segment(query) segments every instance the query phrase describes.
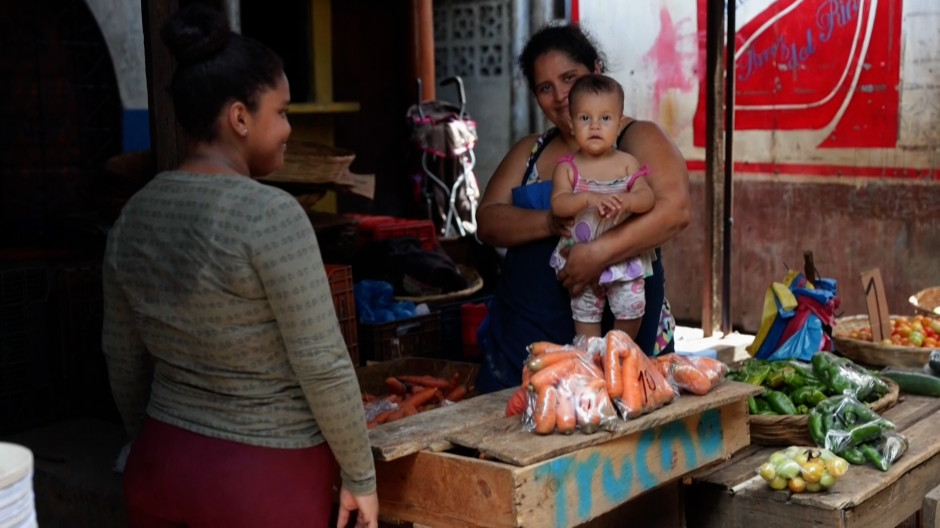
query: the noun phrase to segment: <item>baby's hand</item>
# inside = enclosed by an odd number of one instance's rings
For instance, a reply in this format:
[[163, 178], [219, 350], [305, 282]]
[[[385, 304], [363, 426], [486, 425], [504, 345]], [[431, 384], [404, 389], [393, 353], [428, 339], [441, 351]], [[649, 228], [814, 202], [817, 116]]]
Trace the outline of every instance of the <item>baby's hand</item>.
[[607, 194], [591, 193], [591, 196], [589, 200], [592, 206], [596, 207], [600, 216], [604, 218], [612, 217], [617, 215], [623, 210], [623, 205], [620, 196], [613, 194]]

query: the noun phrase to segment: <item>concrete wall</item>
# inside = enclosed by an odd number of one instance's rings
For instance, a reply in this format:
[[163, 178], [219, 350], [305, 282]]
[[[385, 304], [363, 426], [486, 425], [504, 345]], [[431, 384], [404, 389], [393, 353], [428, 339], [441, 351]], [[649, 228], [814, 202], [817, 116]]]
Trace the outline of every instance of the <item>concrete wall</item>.
[[[865, 312], [859, 274], [866, 269], [881, 268], [891, 313], [910, 313], [907, 297], [922, 288], [940, 284], [940, 130], [937, 126], [940, 111], [940, 13], [933, 0], [736, 0], [736, 66], [731, 304], [734, 328], [752, 331], [759, 325], [763, 294], [769, 282], [782, 278], [787, 266], [802, 268], [802, 250], [812, 250], [822, 275], [838, 279], [845, 315]], [[694, 219], [691, 227], [665, 248], [668, 295], [680, 320], [701, 320], [704, 249], [704, 135], [704, 9], [706, 0], [662, 0], [639, 4], [605, 0], [579, 3], [579, 11], [573, 14], [607, 51], [610, 73], [626, 87], [628, 114], [660, 122], [678, 143], [691, 168]]]

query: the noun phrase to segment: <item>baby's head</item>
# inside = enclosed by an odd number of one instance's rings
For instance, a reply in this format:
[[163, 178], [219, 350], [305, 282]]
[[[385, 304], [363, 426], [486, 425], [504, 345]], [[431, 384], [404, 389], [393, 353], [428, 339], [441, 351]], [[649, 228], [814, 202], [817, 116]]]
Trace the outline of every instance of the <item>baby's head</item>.
[[619, 83], [611, 77], [601, 74], [589, 74], [581, 77], [574, 83], [569, 93], [569, 124], [572, 132], [583, 153], [594, 155], [602, 154], [616, 145], [620, 132], [626, 124], [626, 119], [623, 115], [624, 93]]
[[573, 118], [579, 105], [591, 100], [596, 100], [598, 95], [602, 98], [613, 97], [618, 106], [617, 110], [618, 116], [622, 114], [624, 106], [624, 92], [622, 86], [613, 78], [603, 74], [597, 73], [591, 73], [580, 77], [573, 85], [569, 93], [569, 112], [572, 118]]

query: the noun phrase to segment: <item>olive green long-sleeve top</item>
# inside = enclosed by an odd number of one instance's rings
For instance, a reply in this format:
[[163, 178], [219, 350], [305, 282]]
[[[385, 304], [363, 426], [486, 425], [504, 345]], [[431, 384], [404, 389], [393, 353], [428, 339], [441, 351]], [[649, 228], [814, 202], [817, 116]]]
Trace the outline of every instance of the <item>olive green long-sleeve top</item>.
[[133, 439], [146, 415], [199, 434], [254, 445], [286, 449], [312, 447], [327, 440], [340, 466], [344, 485], [356, 494], [375, 490], [375, 474], [358, 383], [340, 329], [315, 234], [306, 213], [292, 195], [242, 176], [204, 175], [172, 171], [159, 174], [129, 200], [108, 236], [103, 269], [105, 309], [103, 343], [113, 395], [129, 433]]

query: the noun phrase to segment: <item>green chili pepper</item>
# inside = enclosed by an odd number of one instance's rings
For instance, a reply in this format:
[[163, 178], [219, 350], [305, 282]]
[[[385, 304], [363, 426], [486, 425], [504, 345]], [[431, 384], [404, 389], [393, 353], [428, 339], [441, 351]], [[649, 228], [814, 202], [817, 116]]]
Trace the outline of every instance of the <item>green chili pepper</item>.
[[860, 445], [878, 438], [887, 430], [884, 422], [872, 421], [854, 427], [849, 430], [850, 445]]
[[769, 365], [765, 365], [761, 367], [748, 372], [744, 382], [754, 385], [762, 385], [764, 381], [770, 373], [771, 369]]
[[855, 447], [851, 447], [841, 450], [840, 452], [836, 453], [843, 458], [851, 464], [856, 465], [861, 465], [865, 463], [865, 458], [859, 448]]
[[761, 396], [755, 396], [755, 401], [759, 412], [771, 411], [770, 404]]
[[810, 412], [808, 419], [809, 432], [812, 439], [817, 446], [824, 447], [825, 435], [823, 428], [823, 420], [821, 415], [816, 412]]
[[807, 401], [808, 396], [813, 392], [813, 388], [804, 386], [796, 389], [789, 394], [790, 398], [795, 405], [808, 404]]
[[775, 389], [782, 387], [784, 383], [784, 375], [782, 371], [778, 370], [773, 370], [766, 378], [763, 383], [766, 386]]
[[756, 399], [752, 396], [749, 396], [747, 399], [748, 410], [750, 414], [759, 414], [760, 410], [757, 405]]
[[836, 394], [854, 394], [856, 387], [848, 378], [844, 376], [837, 364], [830, 364], [828, 370], [829, 388]]
[[765, 391], [764, 397], [770, 405], [771, 409], [780, 414], [791, 415], [797, 414], [796, 408], [788, 396], [783, 392], [770, 389]]
[[799, 388], [805, 386], [805, 380], [801, 373], [797, 371], [794, 367], [788, 365], [782, 369], [784, 384], [793, 389]]
[[823, 401], [827, 398], [824, 392], [818, 389], [812, 388], [808, 396], [804, 397], [804, 402], [811, 407], [816, 407]]
[[860, 444], [859, 449], [864, 457], [870, 461], [876, 468], [882, 471], [887, 471], [890, 467], [891, 463], [886, 459], [879, 450], [870, 444]]

